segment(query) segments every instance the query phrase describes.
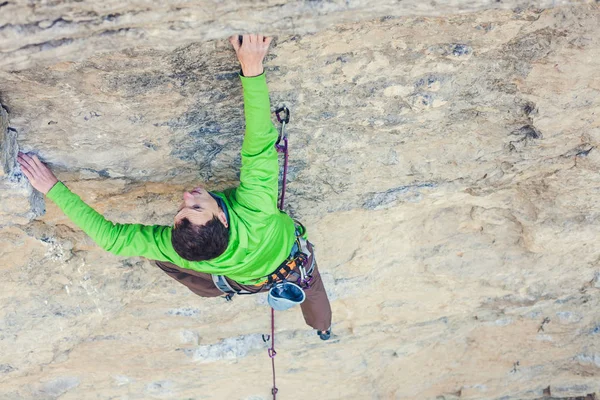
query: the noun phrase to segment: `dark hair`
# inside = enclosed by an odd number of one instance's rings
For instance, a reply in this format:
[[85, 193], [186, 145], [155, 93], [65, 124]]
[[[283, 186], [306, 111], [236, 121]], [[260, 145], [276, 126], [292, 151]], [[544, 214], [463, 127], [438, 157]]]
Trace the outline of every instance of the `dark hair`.
[[229, 231], [219, 219], [216, 215], [204, 225], [196, 225], [192, 223], [185, 217], [175, 225], [172, 231], [172, 236], [171, 240], [174, 250], [183, 258], [189, 261], [200, 261], [209, 260], [217, 257], [225, 251], [228, 245]]

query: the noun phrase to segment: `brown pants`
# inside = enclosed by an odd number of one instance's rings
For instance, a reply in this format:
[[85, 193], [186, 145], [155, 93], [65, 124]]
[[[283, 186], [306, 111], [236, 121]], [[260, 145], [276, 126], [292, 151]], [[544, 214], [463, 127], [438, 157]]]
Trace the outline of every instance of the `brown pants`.
[[[332, 314], [330, 304], [321, 278], [316, 263], [312, 274], [313, 278], [310, 288], [305, 289], [306, 299], [301, 305], [302, 311], [306, 324], [318, 330], [323, 331], [330, 329], [331, 324]], [[210, 274], [203, 273], [188, 269], [181, 268], [171, 263], [155, 261], [156, 265], [171, 277], [184, 285], [194, 293], [202, 297], [216, 297], [225, 295], [215, 285]], [[244, 290], [262, 292], [269, 291], [265, 288], [260, 289], [260, 286], [250, 286], [242, 285], [228, 278], [226, 278], [230, 286], [235, 290]], [[296, 279], [290, 279], [291, 282]]]

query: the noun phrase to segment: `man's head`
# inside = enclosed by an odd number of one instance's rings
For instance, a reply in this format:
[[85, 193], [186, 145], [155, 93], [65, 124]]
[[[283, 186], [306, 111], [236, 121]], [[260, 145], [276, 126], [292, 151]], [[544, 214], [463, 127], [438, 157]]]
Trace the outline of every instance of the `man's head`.
[[201, 261], [215, 258], [222, 254], [227, 248], [229, 235], [227, 218], [225, 213], [211, 194], [202, 188], [196, 188], [183, 194], [183, 200], [175, 217], [175, 222], [172, 234], [172, 244], [176, 252], [183, 258], [190, 261]]

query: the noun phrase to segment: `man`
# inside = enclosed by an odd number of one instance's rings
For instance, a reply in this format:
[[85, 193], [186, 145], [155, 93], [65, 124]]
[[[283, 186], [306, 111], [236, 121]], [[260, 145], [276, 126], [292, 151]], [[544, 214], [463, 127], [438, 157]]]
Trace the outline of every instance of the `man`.
[[255, 34], [229, 38], [241, 65], [241, 79], [244, 92], [244, 104], [246, 131], [241, 151], [242, 161], [239, 187], [220, 193], [211, 193], [200, 187], [184, 193], [182, 202], [174, 219], [174, 226], [147, 226], [139, 224], [114, 224], [92, 209], [73, 193], [35, 156], [19, 153], [18, 160], [23, 172], [35, 188], [57, 204], [66, 215], [104, 249], [118, 255], [127, 256], [142, 256], [155, 261], [162, 270], [200, 296], [208, 297], [265, 291], [281, 280], [303, 283], [310, 281], [310, 286], [304, 285], [305, 299], [301, 306], [306, 323], [316, 329], [321, 339], [326, 340], [330, 337], [331, 313], [330, 304], [312, 254], [305, 254], [313, 267], [310, 279], [298, 272], [302, 262], [297, 257], [301, 252], [312, 253], [312, 245], [299, 239], [303, 229], [277, 208], [279, 164], [275, 143], [279, 135], [271, 120], [269, 95], [263, 68], [263, 61], [272, 39]]

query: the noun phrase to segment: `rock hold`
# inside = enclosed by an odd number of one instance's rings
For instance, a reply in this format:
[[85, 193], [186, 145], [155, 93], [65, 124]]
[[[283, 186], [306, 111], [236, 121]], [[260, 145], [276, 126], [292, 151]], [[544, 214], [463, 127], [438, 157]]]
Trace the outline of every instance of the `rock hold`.
[[[2, 170], [0, 174], [0, 227], [13, 224], [24, 224], [45, 213], [45, 203], [42, 194], [31, 187], [26, 178], [22, 173], [17, 162], [17, 156], [19, 149], [17, 141], [17, 131], [9, 126], [9, 118], [6, 109], [0, 104], [0, 162], [2, 166]], [[24, 198], [28, 200], [24, 202], [19, 200]]]

